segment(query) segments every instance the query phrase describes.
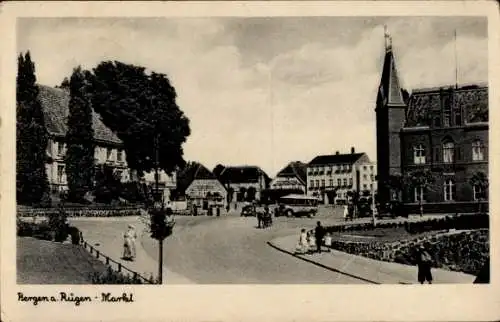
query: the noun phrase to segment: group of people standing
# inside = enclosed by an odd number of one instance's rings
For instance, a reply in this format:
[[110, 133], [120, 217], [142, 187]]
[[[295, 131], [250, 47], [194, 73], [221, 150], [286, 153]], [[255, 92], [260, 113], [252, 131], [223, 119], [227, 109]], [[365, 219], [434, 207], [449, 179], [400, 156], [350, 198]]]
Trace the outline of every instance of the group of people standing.
[[332, 238], [331, 234], [327, 232], [323, 226], [322, 226], [320, 221], [318, 221], [317, 225], [313, 231], [306, 232], [306, 229], [301, 229], [299, 240], [296, 251], [299, 254], [303, 254], [322, 253], [322, 246], [326, 246], [326, 251], [329, 252], [332, 245]]

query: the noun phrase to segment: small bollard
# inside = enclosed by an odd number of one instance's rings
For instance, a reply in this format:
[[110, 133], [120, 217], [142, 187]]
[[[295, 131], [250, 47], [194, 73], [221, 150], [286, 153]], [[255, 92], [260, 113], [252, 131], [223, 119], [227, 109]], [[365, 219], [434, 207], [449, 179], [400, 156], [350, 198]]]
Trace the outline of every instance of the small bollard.
[[119, 262], [118, 267], [118, 272], [121, 272], [121, 268], [122, 266]]
[[109, 262], [109, 257], [106, 257], [106, 265], [110, 265], [109, 264], [110, 260]]
[[96, 252], [96, 258], [99, 259], [100, 253], [97, 249]]

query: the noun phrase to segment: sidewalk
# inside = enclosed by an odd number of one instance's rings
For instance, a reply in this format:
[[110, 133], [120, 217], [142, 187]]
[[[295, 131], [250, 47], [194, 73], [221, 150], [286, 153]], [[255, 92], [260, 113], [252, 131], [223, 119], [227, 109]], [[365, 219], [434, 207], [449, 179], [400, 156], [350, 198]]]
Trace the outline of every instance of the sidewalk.
[[[333, 250], [329, 253], [314, 254], [308, 255], [298, 255], [294, 254], [297, 243], [298, 236], [294, 235], [274, 239], [267, 244], [278, 250], [301, 259], [310, 263], [338, 273], [354, 277], [369, 283], [376, 284], [417, 284], [417, 267], [395, 263], [379, 261], [364, 257]], [[475, 279], [475, 276], [458, 272], [449, 271], [441, 269], [432, 268], [433, 284], [472, 284]]]
[[[123, 266], [138, 273], [147, 278], [152, 276], [157, 277], [158, 273], [158, 264], [157, 260], [150, 257], [145, 251], [140, 241], [143, 234], [148, 234], [145, 225], [136, 217], [128, 217], [121, 220], [135, 225], [138, 236], [136, 246], [136, 258], [133, 262], [121, 259], [123, 248], [123, 240], [115, 237], [121, 236], [122, 232], [112, 235], [108, 235], [78, 226], [78, 220], [72, 220], [74, 225], [79, 228], [82, 232], [84, 240], [98, 250]], [[173, 272], [164, 267], [163, 270], [163, 284], [195, 284], [194, 282], [179, 274]], [[109, 263], [115, 268], [116, 264]]]

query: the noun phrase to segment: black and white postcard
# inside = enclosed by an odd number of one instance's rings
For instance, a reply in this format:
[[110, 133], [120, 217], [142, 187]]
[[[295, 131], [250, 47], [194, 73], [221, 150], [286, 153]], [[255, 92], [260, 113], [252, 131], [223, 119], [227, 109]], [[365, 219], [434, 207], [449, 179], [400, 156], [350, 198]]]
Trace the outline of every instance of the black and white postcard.
[[1, 80], [2, 320], [126, 321], [147, 320], [305, 320], [491, 320], [500, 316], [494, 269], [498, 255], [495, 238], [498, 185], [494, 158], [498, 153], [498, 7], [492, 2], [268, 2], [91, 2], [5, 3], [2, 11]]

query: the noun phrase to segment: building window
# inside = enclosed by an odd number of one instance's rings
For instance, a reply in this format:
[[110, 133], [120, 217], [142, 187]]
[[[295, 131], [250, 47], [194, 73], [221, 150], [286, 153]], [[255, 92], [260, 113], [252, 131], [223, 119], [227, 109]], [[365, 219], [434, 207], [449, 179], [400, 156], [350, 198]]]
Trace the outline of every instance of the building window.
[[106, 151], [106, 160], [111, 160], [112, 150], [111, 148], [107, 148]]
[[424, 189], [421, 187], [415, 187], [414, 190], [414, 202], [418, 202], [423, 201], [425, 200], [424, 193]]
[[323, 178], [321, 181], [321, 186], [324, 187], [325, 187], [325, 181]]
[[59, 156], [60, 154], [60, 156], [64, 154], [64, 143], [60, 142], [57, 145], [57, 150]]
[[363, 166], [363, 170], [366, 171], [367, 169], [367, 167], [365, 166]]
[[310, 180], [310, 188], [314, 188], [314, 180]]
[[484, 159], [484, 150], [481, 141], [477, 140], [472, 143], [472, 157], [473, 161], [483, 161]]
[[122, 150], [118, 150], [117, 153], [117, 159], [119, 162], [123, 161], [123, 152]]
[[454, 199], [455, 185], [452, 179], [446, 179], [444, 185], [444, 200], [447, 201], [453, 201]]
[[340, 187], [342, 184], [342, 180], [341, 179], [337, 179], [337, 185]]
[[454, 160], [454, 143], [449, 141], [443, 144], [443, 162], [446, 163], [452, 163]]
[[365, 173], [363, 176], [364, 181], [365, 180], [367, 180], [367, 175]]
[[373, 184], [371, 182], [370, 186], [370, 190], [373, 190]]
[[319, 180], [316, 180], [316, 187], [319, 187]]
[[363, 184], [363, 190], [367, 190], [367, 184]]
[[414, 164], [425, 164], [426, 160], [425, 159], [425, 150], [423, 145], [421, 144], [417, 144], [419, 145], [414, 146]]
[[371, 181], [374, 181], [374, 176], [372, 173], [370, 176]]
[[484, 197], [486, 197], [484, 189], [480, 186], [476, 186], [478, 185], [474, 186], [473, 187], [473, 196], [475, 201], [483, 200], [487, 198]]
[[458, 109], [455, 109], [455, 125], [457, 126], [461, 126], [462, 124], [462, 114], [460, 108], [456, 108]]
[[333, 187], [333, 179], [329, 179], [329, 187]]
[[439, 127], [441, 126], [441, 122], [439, 117], [435, 117], [434, 120], [434, 127]]
[[443, 96], [443, 107], [444, 125], [445, 127], [449, 127], [451, 124], [451, 109], [450, 98], [447, 94], [446, 96]]
[[119, 178], [120, 181], [122, 181], [123, 174], [121, 170], [117, 170], [115, 173], [115, 175], [118, 179]]
[[64, 165], [58, 165], [57, 170], [57, 182], [59, 183], [63, 183], [63, 179], [65, 167]]
[[347, 179], [344, 178], [343, 181], [343, 185], [346, 186], [347, 186]]
[[349, 185], [352, 186], [353, 184], [353, 179], [351, 178], [349, 178]]

